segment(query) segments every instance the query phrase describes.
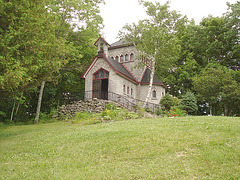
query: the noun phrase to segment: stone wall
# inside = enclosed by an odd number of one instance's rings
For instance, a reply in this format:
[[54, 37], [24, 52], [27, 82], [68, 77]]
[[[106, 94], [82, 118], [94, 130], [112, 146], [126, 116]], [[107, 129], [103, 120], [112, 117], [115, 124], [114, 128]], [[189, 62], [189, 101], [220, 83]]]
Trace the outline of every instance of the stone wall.
[[104, 100], [93, 98], [92, 100], [82, 101], [77, 101], [73, 102], [70, 104], [61, 106], [58, 112], [57, 117], [60, 117], [61, 115], [68, 116], [74, 116], [76, 112], [81, 112], [86, 111], [90, 113], [99, 113], [105, 110], [105, 105], [110, 103], [114, 103], [116, 107], [120, 107], [122, 106], [114, 102], [106, 100]]

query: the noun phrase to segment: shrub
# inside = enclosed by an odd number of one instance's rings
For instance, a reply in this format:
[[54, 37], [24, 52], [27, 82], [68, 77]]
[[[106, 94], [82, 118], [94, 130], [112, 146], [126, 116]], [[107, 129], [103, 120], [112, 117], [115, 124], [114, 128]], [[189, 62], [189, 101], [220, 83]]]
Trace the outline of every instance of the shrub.
[[188, 91], [187, 93], [186, 91], [186, 94], [182, 96], [182, 97], [179, 107], [184, 110], [189, 114], [192, 114], [198, 110], [197, 102], [196, 98], [192, 92]]
[[85, 111], [83, 112], [77, 112], [75, 115], [75, 116], [72, 121], [75, 124], [82, 124], [80, 125], [84, 124], [87, 125], [99, 123], [101, 122], [100, 118], [94, 114], [89, 113]]
[[168, 93], [160, 100], [160, 104], [164, 107], [165, 110], [169, 111], [172, 106], [178, 106], [179, 104], [179, 99], [177, 97], [173, 97]]
[[162, 116], [168, 116], [168, 111], [164, 111], [163, 109], [159, 108], [155, 113], [157, 114], [155, 115]]
[[172, 107], [171, 108], [169, 111], [168, 116], [171, 117], [181, 117], [186, 116], [186, 115], [185, 111], [176, 106]]
[[6, 117], [6, 113], [2, 111], [0, 111], [0, 116]]
[[139, 103], [138, 104], [136, 107], [137, 112], [139, 116], [140, 117], [144, 117], [145, 111], [146, 110], [142, 107], [142, 103], [141, 102]]
[[105, 109], [112, 110], [116, 110], [117, 108], [114, 103], [110, 102], [112, 103], [109, 103], [105, 105]]
[[110, 120], [114, 119], [117, 115], [117, 114], [116, 110], [114, 110], [104, 109], [106, 110], [102, 112], [102, 118], [105, 120]]

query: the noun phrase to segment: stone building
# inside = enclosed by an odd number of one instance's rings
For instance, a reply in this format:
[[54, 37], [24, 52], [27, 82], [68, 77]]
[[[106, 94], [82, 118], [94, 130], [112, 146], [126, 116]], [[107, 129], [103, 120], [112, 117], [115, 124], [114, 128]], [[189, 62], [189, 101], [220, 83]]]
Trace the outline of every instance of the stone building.
[[[147, 95], [148, 87], [150, 79], [150, 71], [147, 67], [137, 68], [136, 67], [140, 61], [137, 57], [138, 57], [138, 52], [133, 44], [128, 44], [123, 41], [119, 41], [114, 43], [110, 45], [101, 37], [93, 44], [98, 47], [98, 53], [82, 76], [82, 78], [85, 78], [85, 99], [97, 98], [100, 99], [109, 99], [116, 95], [119, 97], [124, 97], [130, 100], [136, 100], [145, 101]], [[168, 87], [163, 83], [155, 76], [151, 93], [149, 100], [150, 103], [158, 104], [160, 100], [165, 94], [165, 89]]]

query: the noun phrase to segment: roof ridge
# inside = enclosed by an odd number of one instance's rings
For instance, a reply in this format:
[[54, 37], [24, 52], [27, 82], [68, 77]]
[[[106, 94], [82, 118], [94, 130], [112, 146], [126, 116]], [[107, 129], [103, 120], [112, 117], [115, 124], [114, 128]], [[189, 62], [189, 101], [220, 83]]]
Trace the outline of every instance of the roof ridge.
[[[131, 72], [132, 71], [129, 71], [127, 67], [123, 64], [122, 64], [125, 69], [129, 72], [136, 81], [136, 82], [140, 83], [137, 79]], [[120, 62], [120, 64], [121, 64], [121, 63]]]

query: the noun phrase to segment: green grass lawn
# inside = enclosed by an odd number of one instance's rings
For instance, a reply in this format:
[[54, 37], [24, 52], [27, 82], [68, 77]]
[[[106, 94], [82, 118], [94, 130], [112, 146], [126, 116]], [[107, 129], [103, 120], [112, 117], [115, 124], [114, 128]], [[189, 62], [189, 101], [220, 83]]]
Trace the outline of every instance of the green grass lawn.
[[183, 117], [177, 118], [141, 119], [120, 121], [90, 125], [73, 125], [68, 123], [60, 122], [37, 125], [13, 126], [0, 127], [0, 179], [108, 179], [214, 179], [240, 179], [240, 118], [222, 117]]

